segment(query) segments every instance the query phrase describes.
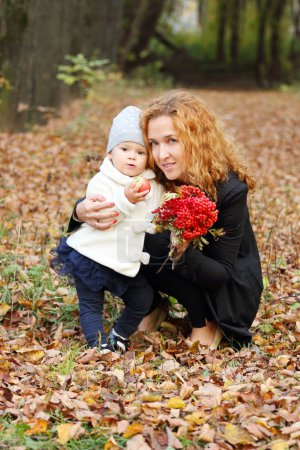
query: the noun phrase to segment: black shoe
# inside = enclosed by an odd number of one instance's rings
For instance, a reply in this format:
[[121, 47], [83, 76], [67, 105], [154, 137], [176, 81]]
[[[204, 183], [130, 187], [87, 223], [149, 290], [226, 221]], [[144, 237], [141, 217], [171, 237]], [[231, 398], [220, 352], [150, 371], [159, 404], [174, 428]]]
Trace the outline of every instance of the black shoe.
[[120, 353], [124, 353], [127, 351], [129, 344], [129, 339], [126, 339], [116, 334], [115, 333], [113, 329], [108, 338], [107, 349], [111, 350], [112, 351]]

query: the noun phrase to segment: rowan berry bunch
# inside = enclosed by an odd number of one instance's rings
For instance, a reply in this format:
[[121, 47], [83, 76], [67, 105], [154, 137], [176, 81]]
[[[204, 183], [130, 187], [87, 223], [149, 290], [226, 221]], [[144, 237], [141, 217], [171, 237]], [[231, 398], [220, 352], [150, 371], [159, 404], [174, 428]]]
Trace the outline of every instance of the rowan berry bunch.
[[185, 241], [191, 241], [194, 247], [202, 249], [204, 244], [209, 244], [204, 237], [208, 232], [216, 237], [223, 235], [221, 230], [216, 230], [211, 228], [213, 224], [217, 221], [218, 215], [218, 211], [216, 208], [216, 203], [210, 200], [205, 193], [196, 187], [184, 185], [178, 189], [177, 193], [171, 194], [166, 194], [163, 202], [160, 207], [154, 210], [154, 222], [157, 226], [158, 231], [170, 230], [175, 238], [175, 244]]

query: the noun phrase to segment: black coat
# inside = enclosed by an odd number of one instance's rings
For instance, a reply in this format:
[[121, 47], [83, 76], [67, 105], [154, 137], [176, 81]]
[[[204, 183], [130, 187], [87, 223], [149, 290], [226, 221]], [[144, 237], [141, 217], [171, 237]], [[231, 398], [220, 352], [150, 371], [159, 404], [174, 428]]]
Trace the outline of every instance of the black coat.
[[[168, 264], [157, 276], [157, 270], [169, 252], [169, 232], [147, 236], [145, 242], [145, 251], [149, 252], [151, 256], [150, 265], [142, 267], [142, 271], [148, 278], [151, 284], [159, 290], [173, 296], [185, 306], [190, 314], [195, 315], [195, 307], [190, 312], [186, 299], [194, 298], [198, 302], [196, 306], [199, 311], [207, 307], [208, 312], [207, 317], [219, 324], [227, 338], [244, 345], [251, 341], [251, 334], [249, 329], [256, 315], [263, 287], [260, 260], [255, 238], [250, 221], [247, 203], [247, 185], [239, 180], [234, 174], [229, 174], [228, 180], [217, 187], [218, 196], [217, 207], [219, 211], [218, 221], [213, 228], [224, 228], [225, 235], [215, 241], [212, 237], [208, 239], [210, 245], [204, 246], [203, 250], [193, 249], [192, 245], [186, 250], [182, 263], [176, 265], [173, 272]], [[69, 226], [69, 231], [76, 229], [79, 223], [71, 219]]]
[[[213, 237], [209, 238], [209, 245], [205, 245], [202, 251], [195, 249], [190, 245], [184, 255], [182, 263], [175, 266], [172, 277], [169, 267], [165, 268], [157, 277], [161, 277], [161, 283], [168, 271], [168, 285], [172, 291], [172, 295], [185, 305], [184, 297], [189, 297], [194, 294], [195, 289], [191, 291], [189, 285], [183, 281], [188, 281], [198, 291], [199, 310], [204, 301], [208, 308], [210, 320], [215, 320], [220, 326], [228, 339], [236, 341], [241, 344], [248, 344], [251, 340], [249, 329], [256, 315], [263, 287], [260, 260], [256, 242], [250, 221], [247, 203], [247, 185], [239, 180], [234, 174], [229, 174], [228, 180], [217, 187], [218, 198], [217, 205], [219, 212], [218, 220], [213, 228], [223, 228], [225, 233], [219, 240], [215, 241]], [[169, 236], [165, 233], [146, 237], [146, 249], [152, 256], [150, 267], [143, 269], [144, 273], [149, 273], [152, 283], [159, 287], [159, 282], [153, 278], [153, 266], [157, 268], [168, 251]], [[165, 291], [169, 288], [165, 287]]]

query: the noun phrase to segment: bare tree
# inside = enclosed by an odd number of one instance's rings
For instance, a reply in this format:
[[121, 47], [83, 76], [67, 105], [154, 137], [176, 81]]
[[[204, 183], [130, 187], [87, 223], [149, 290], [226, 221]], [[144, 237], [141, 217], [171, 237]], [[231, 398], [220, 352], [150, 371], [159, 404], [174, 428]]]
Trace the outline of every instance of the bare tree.
[[231, 31], [230, 48], [231, 64], [234, 71], [238, 65], [238, 61], [240, 42], [240, 26], [241, 4], [241, 0], [232, 0], [231, 23]]
[[226, 63], [226, 39], [225, 41], [226, 34], [226, 30], [228, 14], [228, 0], [219, 0], [217, 4], [218, 4], [217, 28], [217, 61], [220, 63]]
[[293, 32], [292, 34], [289, 58], [292, 64], [295, 71], [299, 70], [300, 66], [300, 0], [291, 0], [291, 16]]
[[256, 3], [258, 15], [258, 35], [257, 39], [256, 60], [255, 70], [257, 82], [259, 85], [263, 85], [266, 83], [267, 71], [266, 67], [267, 67], [265, 43], [267, 24], [268, 18], [270, 14], [271, 10], [272, 0], [256, 0]]
[[58, 106], [62, 98], [65, 88], [56, 78], [58, 65], [64, 63], [65, 55], [82, 53], [88, 57], [95, 56], [108, 58], [113, 62], [116, 58], [122, 11], [122, 0], [91, 0], [87, 1], [75, 0], [3, 0], [0, 7], [1, 15], [4, 19], [6, 30], [4, 46], [6, 63], [9, 67], [9, 75], [13, 85], [11, 104], [11, 118], [17, 126], [22, 126], [25, 121], [36, 121], [47, 108]]
[[280, 30], [281, 20], [287, 3], [286, 0], [273, 0], [273, 8], [271, 18], [271, 30], [270, 53], [270, 60], [269, 77], [272, 83], [276, 82], [280, 82], [282, 77], [281, 58], [281, 47]]
[[130, 0], [130, 6], [127, 10], [127, 13], [131, 19], [129, 26], [127, 24], [127, 34], [126, 36], [123, 30], [123, 38], [124, 44], [121, 50], [119, 62], [121, 67], [126, 70], [137, 65], [141, 62], [141, 52], [146, 49], [151, 38], [155, 33], [157, 23], [164, 9], [167, 0]]

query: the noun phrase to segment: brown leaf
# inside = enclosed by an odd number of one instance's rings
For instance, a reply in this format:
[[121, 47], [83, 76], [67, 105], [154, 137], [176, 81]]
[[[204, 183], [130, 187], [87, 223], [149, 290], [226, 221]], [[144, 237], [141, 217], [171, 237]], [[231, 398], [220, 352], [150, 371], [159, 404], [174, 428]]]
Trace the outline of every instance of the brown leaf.
[[179, 449], [183, 448], [183, 446], [179, 440], [174, 434], [169, 427], [166, 427], [167, 434], [168, 440], [168, 446], [175, 449]]
[[198, 436], [199, 440], [207, 442], [213, 442], [215, 437], [216, 432], [215, 431], [209, 424], [204, 424], [201, 429], [200, 433]]
[[138, 434], [136, 435], [126, 443], [126, 449], [129, 450], [152, 450], [146, 442], [144, 438], [141, 434]]

